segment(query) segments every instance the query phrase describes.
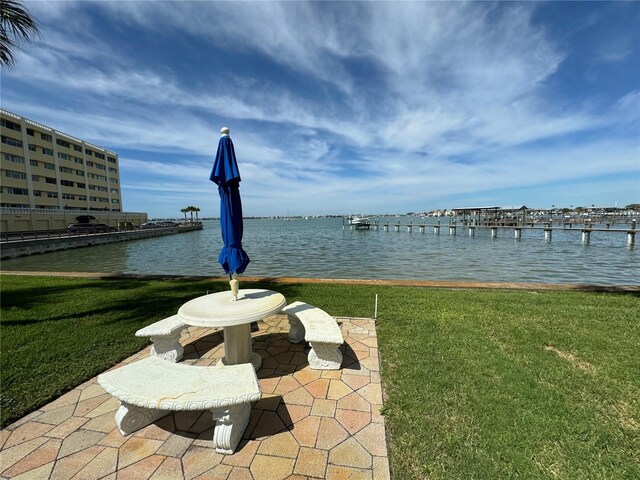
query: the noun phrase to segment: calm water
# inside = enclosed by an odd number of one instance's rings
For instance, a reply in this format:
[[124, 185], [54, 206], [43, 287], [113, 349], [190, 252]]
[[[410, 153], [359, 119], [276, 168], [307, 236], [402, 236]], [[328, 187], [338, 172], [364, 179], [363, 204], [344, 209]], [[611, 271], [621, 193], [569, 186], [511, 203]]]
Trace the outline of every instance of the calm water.
[[[447, 228], [441, 228], [441, 235], [434, 235], [432, 227], [420, 234], [417, 228], [409, 234], [404, 227], [400, 232], [342, 229], [342, 219], [313, 219], [309, 220], [245, 220], [244, 246], [252, 260], [245, 274], [256, 276], [445, 280], [597, 284], [604, 285], [640, 285], [640, 245], [628, 249], [626, 233], [591, 233], [591, 245], [582, 245], [580, 230], [554, 231], [552, 242], [545, 242], [543, 231], [522, 230], [522, 240], [516, 241], [512, 229], [498, 229], [498, 239], [491, 239], [489, 229], [478, 228], [475, 237], [468, 237], [466, 228], [458, 228], [458, 236], [449, 236]], [[69, 271], [201, 275], [217, 276], [223, 273], [217, 262], [217, 255], [222, 245], [218, 221], [205, 221], [203, 231], [45, 254], [3, 261], [2, 268], [8, 270]], [[420, 218], [414, 218], [413, 224], [423, 223]], [[405, 226], [409, 219], [401, 218], [401, 223]]]

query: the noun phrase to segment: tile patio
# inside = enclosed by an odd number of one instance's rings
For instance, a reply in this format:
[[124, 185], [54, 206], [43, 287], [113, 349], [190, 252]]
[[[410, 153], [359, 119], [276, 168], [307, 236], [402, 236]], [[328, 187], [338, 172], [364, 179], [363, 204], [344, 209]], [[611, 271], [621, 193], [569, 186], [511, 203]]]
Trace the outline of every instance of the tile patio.
[[[114, 426], [114, 415], [119, 402], [103, 391], [94, 378], [0, 431], [0, 479], [153, 479], [191, 479], [262, 480], [319, 478], [384, 480], [389, 478], [384, 419], [380, 414], [382, 401], [375, 322], [367, 319], [339, 319], [344, 337], [342, 370], [336, 371], [310, 370], [307, 361], [308, 344], [291, 344], [287, 338], [289, 326], [286, 316], [277, 315], [260, 322], [253, 330], [254, 350], [263, 357], [263, 365], [258, 372], [263, 398], [253, 405], [250, 422], [235, 455], [219, 455], [212, 447], [213, 421], [210, 412], [173, 412], [145, 428], [123, 438]], [[224, 355], [221, 331], [192, 327], [183, 333], [182, 343], [185, 347], [184, 363], [207, 365], [214, 363]], [[126, 360], [121, 365], [148, 356], [148, 348]]]

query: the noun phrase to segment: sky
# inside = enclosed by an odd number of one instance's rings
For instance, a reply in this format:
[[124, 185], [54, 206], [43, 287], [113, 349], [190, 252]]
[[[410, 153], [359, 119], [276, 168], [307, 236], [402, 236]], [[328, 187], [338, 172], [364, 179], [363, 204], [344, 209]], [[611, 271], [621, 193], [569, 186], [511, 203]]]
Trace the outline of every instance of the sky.
[[15, 67], [1, 71], [1, 107], [118, 153], [124, 210], [156, 217], [181, 217], [180, 209], [193, 204], [201, 209], [200, 216], [218, 216], [219, 196], [209, 178], [222, 126], [230, 127], [242, 179], [241, 192], [245, 216], [399, 213], [472, 206], [623, 206], [640, 200], [640, 2], [555, 2], [287, 2], [27, 1], [27, 6], [40, 23], [40, 38], [23, 46]]

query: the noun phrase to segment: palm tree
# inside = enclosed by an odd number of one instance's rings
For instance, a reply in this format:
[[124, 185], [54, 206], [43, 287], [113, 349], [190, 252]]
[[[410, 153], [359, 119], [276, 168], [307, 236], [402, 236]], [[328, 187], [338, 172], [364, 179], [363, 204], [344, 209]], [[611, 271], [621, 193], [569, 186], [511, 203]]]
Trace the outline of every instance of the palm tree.
[[191, 223], [193, 223], [193, 212], [195, 211], [195, 207], [193, 206], [188, 206], [187, 209], [188, 212], [190, 212], [191, 218]]
[[200, 210], [200, 208], [198, 207], [193, 207], [194, 209], [195, 214], [196, 212], [196, 223], [198, 223], [198, 213]]
[[30, 40], [31, 36], [35, 36], [39, 34], [39, 29], [36, 20], [32, 18], [30, 12], [16, 0], [0, 0], [0, 64], [7, 66], [11, 66], [15, 64], [15, 55], [14, 51], [18, 46], [20, 40]]
[[186, 225], [187, 221], [187, 217], [186, 215], [188, 211], [188, 209], [187, 208], [183, 208], [180, 210], [183, 214], [184, 212], [184, 222]]

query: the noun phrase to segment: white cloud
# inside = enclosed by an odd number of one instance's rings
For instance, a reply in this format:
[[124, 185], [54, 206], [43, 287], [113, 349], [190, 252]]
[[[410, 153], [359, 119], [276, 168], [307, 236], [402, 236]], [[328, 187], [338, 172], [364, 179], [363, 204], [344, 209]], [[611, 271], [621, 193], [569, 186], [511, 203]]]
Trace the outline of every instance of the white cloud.
[[[565, 180], [637, 169], [638, 144], [598, 141], [543, 148], [540, 143], [638, 120], [639, 91], [631, 92], [605, 111], [578, 102], [560, 111], [544, 93], [544, 88], [567, 56], [544, 29], [531, 22], [536, 4], [439, 3], [435, 2], [380, 3], [206, 2], [37, 2], [33, 4], [43, 23], [43, 43], [23, 54], [18, 68], [2, 75], [31, 88], [66, 96], [70, 109], [59, 109], [53, 99], [40, 105], [17, 93], [3, 94], [3, 101], [25, 115], [108, 148], [138, 150], [146, 155], [122, 155], [121, 164], [135, 193], [166, 191], [181, 201], [189, 194], [210, 202], [208, 177], [220, 125], [230, 125], [241, 167], [246, 204], [257, 213], [269, 213], [268, 209], [292, 204], [311, 213], [347, 211], [365, 202], [380, 210], [409, 201], [424, 204], [439, 196]], [[222, 48], [241, 59], [256, 57], [295, 83], [260, 78], [260, 71], [202, 71], [206, 86], [194, 87], [175, 65], [145, 61], [143, 67], [133, 53], [120, 48], [119, 39], [100, 36], [91, 30], [97, 11], [120, 32], [138, 30], [162, 39], [173, 36], [187, 39], [213, 55]]]

